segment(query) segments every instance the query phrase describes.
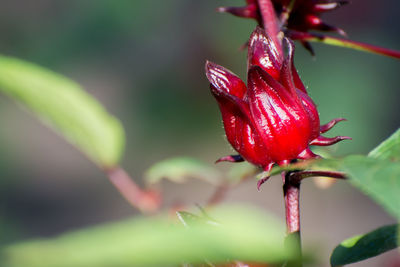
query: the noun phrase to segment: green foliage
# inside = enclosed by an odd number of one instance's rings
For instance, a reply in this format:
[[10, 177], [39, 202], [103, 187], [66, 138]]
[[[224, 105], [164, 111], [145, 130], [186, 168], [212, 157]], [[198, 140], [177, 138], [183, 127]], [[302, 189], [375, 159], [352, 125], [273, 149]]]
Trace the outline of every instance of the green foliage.
[[199, 216], [189, 212], [183, 211], [179, 211], [176, 213], [178, 217], [178, 218], [184, 226], [188, 227], [192, 227], [191, 226], [199, 223], [206, 224], [217, 225], [221, 225], [213, 219], [201, 208], [200, 207], [202, 214], [203, 212], [202, 216]]
[[[348, 174], [351, 183], [373, 199], [387, 210], [391, 214], [400, 220], [400, 165], [398, 161], [400, 160], [400, 130], [397, 131], [368, 154], [368, 157], [362, 156], [350, 156], [343, 159], [340, 164], [340, 169]], [[331, 266], [339, 266], [360, 261], [368, 258], [373, 257], [399, 246], [399, 225], [391, 225], [376, 229], [375, 231], [362, 235], [356, 236], [344, 241], [336, 247], [331, 256]]]
[[400, 161], [400, 129], [399, 129], [394, 133], [387, 139], [369, 153], [368, 155], [373, 158], [385, 159], [393, 161]]
[[387, 251], [395, 248], [399, 246], [399, 241], [398, 236], [399, 225], [391, 225], [387, 226], [381, 227], [369, 233], [361, 235], [355, 236], [344, 241], [334, 249], [330, 260], [331, 266], [340, 266], [364, 260], [378, 255]]
[[360, 156], [349, 156], [344, 159], [340, 169], [348, 174], [350, 183], [359, 189], [382, 206], [392, 215], [400, 219], [400, 164], [385, 160], [381, 160]]
[[400, 164], [384, 159], [373, 158], [360, 155], [351, 155], [340, 159], [331, 159], [317, 160], [303, 163], [293, 164], [278, 169], [272, 170], [272, 173], [283, 170], [287, 171], [291, 170], [338, 171], [344, 172], [352, 185], [359, 189], [378, 203], [387, 211], [394, 216], [400, 219]]
[[304, 170], [339, 171], [344, 172], [348, 177], [351, 184], [359, 189], [378, 203], [387, 211], [400, 220], [400, 166], [399, 162], [400, 156], [400, 130], [397, 130], [394, 134], [384, 141], [379, 146], [369, 153], [369, 156], [356, 155], [352, 155], [339, 159], [329, 159], [313, 160], [296, 163], [281, 167], [279, 166], [275, 167], [271, 170], [270, 175], [274, 175], [284, 171]]
[[391, 214], [399, 219], [400, 219], [400, 166], [399, 162], [400, 158], [400, 129], [399, 129], [387, 139], [369, 153], [368, 158], [364, 157], [347, 157], [347, 158], [341, 168], [349, 175], [351, 183], [380, 204]]
[[[6, 267], [63, 267], [142, 266], [175, 266], [183, 262], [190, 263], [203, 263], [205, 259], [211, 262], [225, 262], [229, 260], [239, 260], [257, 262], [281, 262], [290, 258], [292, 245], [288, 246], [289, 250], [285, 251], [283, 247], [283, 239], [284, 233], [283, 224], [259, 211], [254, 210], [248, 207], [223, 207], [210, 211], [210, 216], [216, 220], [219, 224], [211, 224], [205, 223], [201, 220], [196, 220], [197, 216], [190, 216], [190, 226], [186, 227], [177, 221], [173, 222], [165, 217], [144, 218], [129, 220], [65, 234], [54, 239], [36, 240], [14, 244], [0, 250], [2, 254], [0, 265]], [[184, 218], [188, 218], [186, 212]]]
[[147, 170], [145, 174], [145, 181], [150, 184], [155, 184], [163, 179], [167, 179], [172, 181], [176, 183], [181, 183], [185, 182], [187, 178], [196, 178], [210, 183], [215, 185], [219, 185], [223, 179], [222, 174], [216, 169], [198, 160], [192, 158], [186, 157], [177, 157], [175, 158], [171, 158], [157, 163]]
[[179, 219], [182, 223], [185, 226], [189, 226], [193, 224], [193, 223], [197, 223], [202, 220], [205, 220], [201, 217], [196, 215], [189, 212], [184, 211], [180, 211], [176, 213]]
[[79, 85], [56, 73], [33, 64], [15, 58], [0, 56], [0, 91], [4, 93], [29, 110], [39, 118], [47, 125], [54, 129], [84, 153], [93, 161], [102, 168], [107, 168], [115, 166], [119, 161], [124, 145], [124, 131], [119, 121], [107, 113], [103, 107], [94, 99], [81, 89]]

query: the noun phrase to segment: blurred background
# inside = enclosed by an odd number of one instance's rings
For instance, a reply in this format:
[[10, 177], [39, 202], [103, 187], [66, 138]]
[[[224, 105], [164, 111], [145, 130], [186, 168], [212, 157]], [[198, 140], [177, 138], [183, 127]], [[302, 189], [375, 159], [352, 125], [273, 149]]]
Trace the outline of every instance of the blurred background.
[[[122, 165], [140, 184], [145, 170], [157, 161], [176, 156], [191, 156], [212, 164], [217, 158], [233, 152], [224, 137], [219, 110], [210, 92], [204, 73], [204, 62], [208, 59], [224, 66], [244, 78], [246, 67], [246, 53], [239, 50], [255, 26], [255, 22], [215, 12], [215, 7], [227, 5], [243, 5], [244, 1], [188, 1], [180, 0], [158, 1], [98, 0], [94, 1], [2, 0], [0, 12], [0, 53], [33, 62], [58, 72], [78, 82], [123, 122], [127, 136], [127, 145]], [[137, 211], [130, 207], [108, 181], [106, 176], [74, 148], [4, 96], [0, 94], [0, 245], [28, 238], [49, 237], [67, 231], [137, 215]], [[319, 109], [322, 124], [336, 117], [346, 117], [348, 121], [338, 125], [328, 134], [352, 136], [353, 141], [345, 141], [331, 149], [332, 154], [367, 153], [400, 126], [400, 115], [398, 78], [400, 63], [393, 59], [346, 49], [317, 44], [313, 44], [316, 54], [315, 59], [298, 44], [295, 61], [298, 71]], [[302, 208], [303, 246], [319, 250], [322, 259], [321, 266], [328, 266], [329, 252], [343, 239], [395, 221], [379, 207], [345, 182], [338, 182], [328, 189], [320, 189], [311, 180], [302, 183]], [[399, 0], [353, 0], [352, 3], [324, 16], [327, 22], [344, 29], [351, 39], [400, 50], [398, 11], [400, 7]], [[257, 206], [284, 219], [284, 212], [280, 177], [273, 177], [257, 192], [255, 180], [250, 180], [229, 192], [226, 201], [242, 202]], [[176, 202], [184, 202], [190, 205], [204, 203], [213, 192], [213, 187], [198, 181], [178, 185], [166, 182], [162, 184], [166, 207]], [[353, 266], [388, 266], [399, 256], [394, 251]], [[229, 164], [223, 163], [219, 168], [226, 168]]]

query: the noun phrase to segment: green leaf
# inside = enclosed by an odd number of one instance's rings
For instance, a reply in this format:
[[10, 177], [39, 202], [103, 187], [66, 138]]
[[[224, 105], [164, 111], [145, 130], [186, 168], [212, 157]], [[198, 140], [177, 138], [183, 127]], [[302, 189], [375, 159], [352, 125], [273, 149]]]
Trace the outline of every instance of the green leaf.
[[348, 174], [350, 183], [380, 204], [391, 214], [399, 219], [400, 219], [400, 164], [386, 160], [382, 160], [361, 156], [349, 156], [344, 158], [340, 167], [341, 170]]
[[336, 247], [332, 253], [330, 260], [331, 266], [341, 266], [347, 264], [353, 263], [367, 259], [378, 255], [388, 251], [395, 248], [399, 246], [398, 235], [399, 225], [389, 225], [377, 229], [369, 233], [353, 237], [346, 240]]
[[184, 211], [180, 211], [176, 212], [178, 218], [184, 226], [189, 227], [194, 224], [200, 223], [207, 224], [215, 225], [219, 225], [220, 224], [213, 219], [209, 216], [209, 215], [202, 207], [198, 206], [202, 215], [203, 216], [199, 216], [189, 212]]
[[179, 211], [176, 213], [179, 219], [182, 223], [185, 226], [189, 226], [195, 223], [197, 223], [201, 221], [204, 221], [204, 218], [201, 217], [192, 213], [184, 211]]
[[115, 166], [118, 162], [122, 153], [124, 142], [124, 131], [119, 121], [107, 113], [103, 107], [92, 97], [81, 89], [79, 85], [56, 73], [33, 64], [11, 57], [0, 56], [0, 91], [7, 95], [27, 109], [32, 112], [47, 125], [55, 130], [84, 153], [99, 166], [105, 168], [110, 168]]
[[174, 223], [165, 217], [141, 218], [105, 225], [65, 234], [53, 239], [36, 240], [14, 244], [1, 249], [0, 265], [6, 267], [73, 267], [146, 266], [175, 266], [182, 263], [203, 263], [206, 258], [209, 262], [220, 263], [229, 260], [240, 260], [254, 262], [282, 262], [292, 256], [293, 247], [290, 243], [287, 250], [283, 249], [284, 224], [269, 216], [266, 216], [264, 211], [258, 211], [248, 207], [221, 207], [211, 211], [210, 215], [218, 221], [218, 225], [206, 224], [193, 220], [190, 227], [184, 227], [179, 221]]
[[399, 129], [394, 133], [387, 139], [369, 153], [368, 156], [375, 158], [383, 159], [387, 159], [393, 161], [400, 161], [400, 129]]
[[181, 183], [185, 182], [189, 178], [196, 178], [210, 183], [214, 185], [218, 185], [222, 183], [223, 177], [221, 173], [216, 169], [198, 160], [192, 158], [186, 157], [177, 157], [175, 158], [170, 158], [157, 163], [148, 169], [145, 173], [145, 181], [150, 184], [154, 184], [159, 182], [163, 179], [167, 179], [173, 182], [177, 183]]

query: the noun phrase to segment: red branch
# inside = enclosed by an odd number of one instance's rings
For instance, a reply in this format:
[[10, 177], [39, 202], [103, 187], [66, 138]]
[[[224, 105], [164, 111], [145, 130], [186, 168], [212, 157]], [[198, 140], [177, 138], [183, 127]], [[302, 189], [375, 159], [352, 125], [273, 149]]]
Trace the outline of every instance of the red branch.
[[294, 40], [307, 41], [321, 42], [330, 45], [345, 47], [366, 52], [370, 52], [373, 53], [387, 56], [395, 58], [400, 60], [400, 51], [385, 48], [377, 46], [359, 42], [341, 38], [328, 36], [314, 33], [308, 33], [291, 30], [287, 32], [287, 36], [288, 36]]
[[146, 191], [142, 190], [122, 168], [118, 167], [105, 171], [108, 175], [110, 181], [124, 198], [133, 206], [141, 211], [145, 213], [150, 213], [156, 211], [160, 206], [161, 202], [161, 198], [158, 192], [152, 191]]
[[282, 172], [282, 178], [284, 182], [283, 190], [284, 194], [286, 216], [287, 234], [287, 240], [286, 242], [290, 241], [294, 242], [296, 250], [295, 252], [298, 260], [294, 262], [288, 262], [286, 266], [295, 267], [301, 267], [302, 265], [301, 257], [302, 253], [301, 245], [300, 224], [300, 210], [299, 203], [300, 187], [301, 179], [298, 179], [292, 175], [294, 172]]

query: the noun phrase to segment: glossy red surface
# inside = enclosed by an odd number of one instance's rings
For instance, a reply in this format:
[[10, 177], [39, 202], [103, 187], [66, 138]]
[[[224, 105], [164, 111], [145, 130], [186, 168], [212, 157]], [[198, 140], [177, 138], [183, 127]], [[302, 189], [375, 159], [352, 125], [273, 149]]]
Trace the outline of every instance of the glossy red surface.
[[[327, 138], [320, 136], [320, 133], [325, 132], [344, 119], [336, 119], [324, 126], [320, 126], [318, 112], [314, 103], [308, 95], [306, 90], [298, 75], [293, 62], [294, 44], [288, 40], [287, 57], [280, 53], [281, 49], [280, 45], [272, 41], [262, 28], [257, 27], [250, 37], [248, 55], [248, 82], [247, 86], [239, 77], [223, 67], [211, 62], [206, 62], [206, 75], [211, 84], [211, 91], [219, 105], [227, 138], [229, 142], [242, 158], [267, 170], [271, 169], [274, 164], [285, 165], [296, 159], [304, 159], [316, 157], [309, 149], [309, 145], [329, 145], [348, 138], [344, 137]], [[229, 156], [220, 160], [233, 161]]]

